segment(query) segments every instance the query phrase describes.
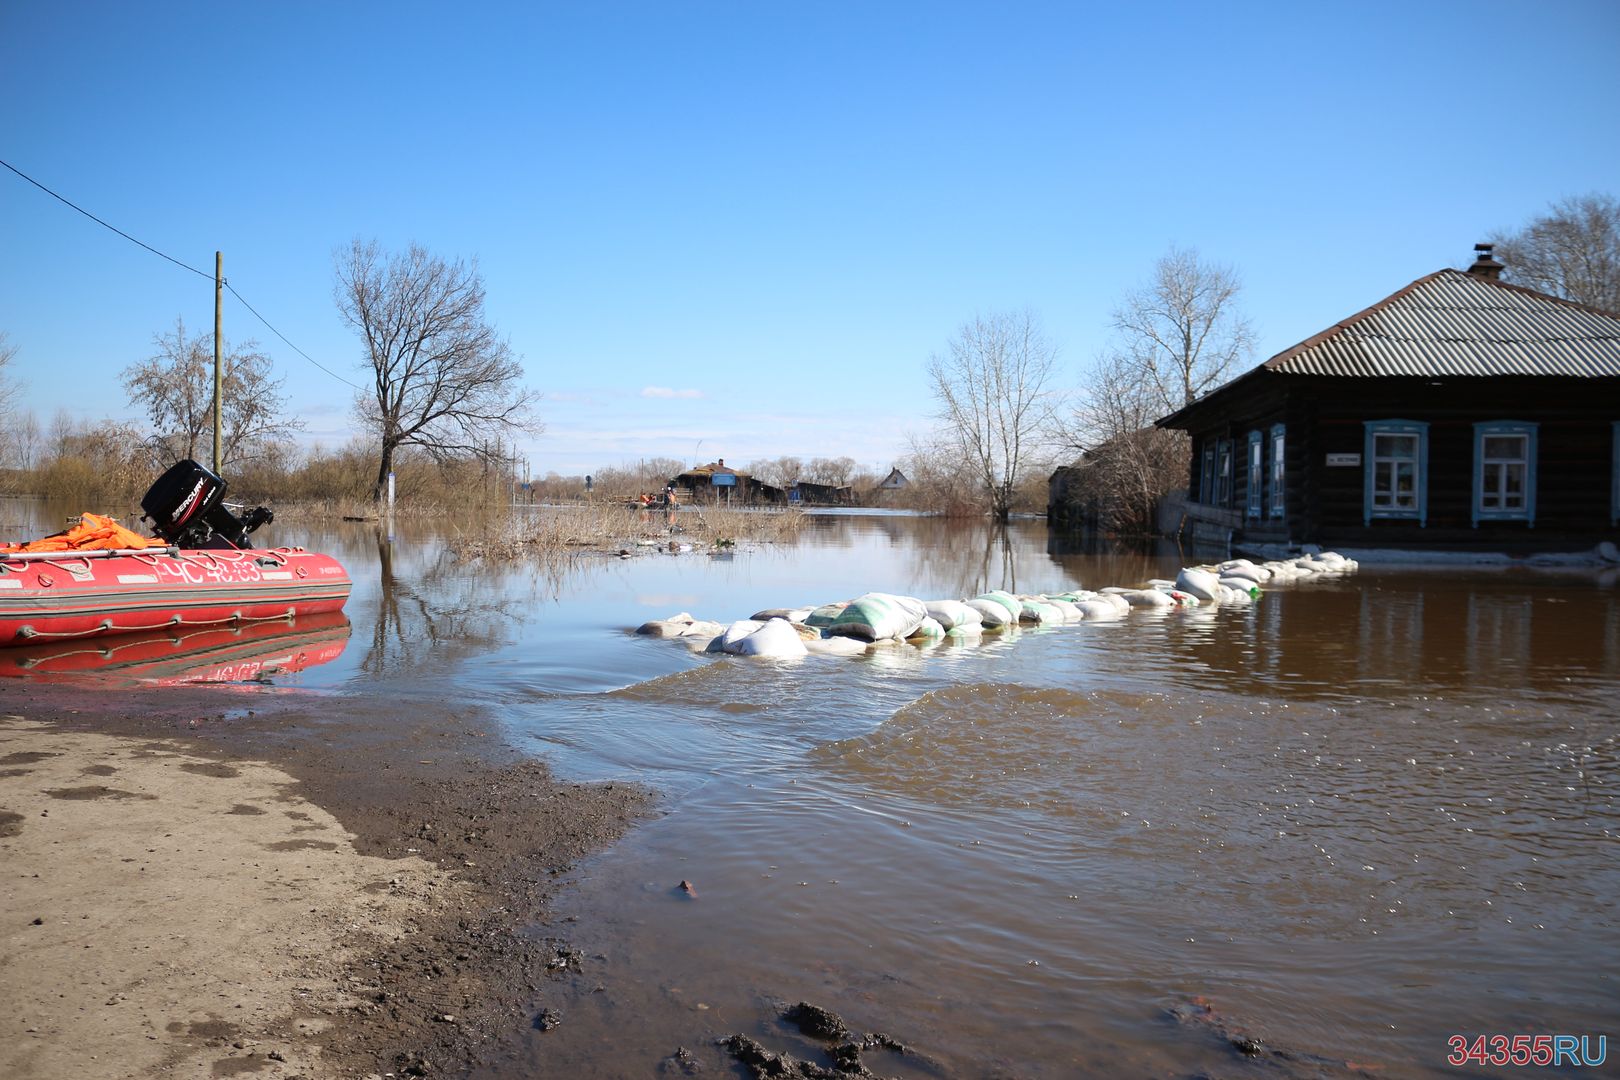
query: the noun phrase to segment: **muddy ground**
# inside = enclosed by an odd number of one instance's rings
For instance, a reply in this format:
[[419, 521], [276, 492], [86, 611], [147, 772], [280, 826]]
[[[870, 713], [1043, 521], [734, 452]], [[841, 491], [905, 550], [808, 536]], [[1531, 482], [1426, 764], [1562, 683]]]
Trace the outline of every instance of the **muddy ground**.
[[[650, 793], [627, 784], [565, 784], [503, 743], [488, 716], [435, 704], [219, 688], [86, 690], [8, 680], [0, 684], [0, 711], [7, 719], [0, 783], [0, 848], [6, 855], [4, 896], [33, 906], [12, 909], [0, 938], [12, 963], [0, 978], [0, 999], [19, 1029], [9, 1051], [14, 1068], [31, 1046], [40, 1062], [72, 1060], [82, 1077], [141, 1075], [371, 1076], [456, 1074], [475, 1065], [492, 1044], [546, 1009], [545, 981], [578, 965], [566, 939], [534, 933], [562, 874], [655, 809]], [[130, 909], [148, 873], [195, 876], [199, 858], [238, 864], [225, 841], [248, 826], [283, 829], [288, 839], [258, 844], [263, 857], [245, 878], [215, 883], [224, 904], [261, 905], [269, 884], [292, 893], [282, 909], [309, 901], [289, 932], [246, 916], [210, 939], [202, 926], [151, 927], [148, 912]], [[93, 950], [124, 930], [148, 934], [135, 945], [147, 962], [111, 991], [84, 976], [107, 971], [68, 949]], [[136, 1010], [115, 1011], [144, 992], [176, 1014], [220, 1021], [150, 1023], [141, 1041], [163, 1045], [164, 1054], [130, 1043], [122, 1057], [112, 1035], [130, 1035]], [[178, 836], [144, 820], [171, 795], [152, 778], [174, 787], [174, 812], [226, 814], [241, 830], [214, 825]], [[232, 986], [251, 1003], [221, 1015], [216, 984], [211, 1001], [166, 1000], [201, 993], [182, 977]], [[227, 960], [245, 962], [269, 948], [265, 979], [226, 978]], [[106, 932], [67, 941], [50, 938], [67, 916]], [[153, 846], [87, 863], [91, 841]], [[93, 839], [45, 831], [81, 818]], [[84, 884], [66, 895], [49, 891], [56, 871], [58, 889], [76, 873]], [[109, 1028], [100, 1055], [89, 1018]], [[176, 879], [162, 896], [173, 902], [191, 883]], [[32, 837], [26, 867], [17, 852]], [[163, 957], [165, 931], [176, 954]]]

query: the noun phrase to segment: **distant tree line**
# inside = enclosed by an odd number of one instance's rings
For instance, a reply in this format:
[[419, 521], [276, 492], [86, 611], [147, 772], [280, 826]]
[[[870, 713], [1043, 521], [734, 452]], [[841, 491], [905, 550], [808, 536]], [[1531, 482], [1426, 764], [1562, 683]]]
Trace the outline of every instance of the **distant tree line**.
[[[1100, 528], [1123, 534], [1150, 533], [1158, 500], [1187, 481], [1188, 449], [1184, 436], [1154, 428], [1153, 421], [1227, 382], [1250, 362], [1255, 337], [1238, 304], [1240, 282], [1234, 269], [1174, 247], [1113, 307], [1107, 344], [1080, 373], [1075, 390], [1062, 387], [1057, 352], [1033, 311], [983, 312], [962, 323], [925, 367], [937, 408], [935, 428], [911, 435], [908, 452], [895, 463], [908, 480], [901, 490], [878, 490], [884, 476], [863, 469], [850, 457], [781, 457], [753, 461], [744, 471], [778, 488], [801, 482], [853, 488], [859, 501], [962, 516], [1044, 511], [1048, 477], [1057, 463], [1072, 463], [1078, 491]], [[334, 300], [361, 343], [363, 381], [353, 404], [360, 434], [340, 447], [302, 447], [269, 359], [254, 342], [224, 343], [222, 458], [234, 498], [359, 503], [379, 498], [392, 472], [400, 499], [432, 505], [517, 497], [584, 498], [584, 476], [524, 477], [510, 448], [515, 437], [540, 430], [520, 359], [486, 319], [484, 283], [475, 263], [444, 259], [415, 245], [392, 255], [358, 239], [335, 254]], [[176, 323], [153, 337], [153, 352], [124, 369], [123, 383], [143, 422], [78, 420], [63, 410], [47, 421], [17, 405], [16, 346], [0, 330], [0, 493], [36, 493], [94, 508], [131, 507], [153, 477], [179, 457], [211, 461], [213, 339]], [[1492, 235], [1508, 281], [1609, 311], [1620, 310], [1620, 200], [1604, 193], [1562, 199], [1521, 227]], [[628, 499], [659, 490], [688, 465], [670, 457], [602, 467], [592, 474], [592, 495]]]

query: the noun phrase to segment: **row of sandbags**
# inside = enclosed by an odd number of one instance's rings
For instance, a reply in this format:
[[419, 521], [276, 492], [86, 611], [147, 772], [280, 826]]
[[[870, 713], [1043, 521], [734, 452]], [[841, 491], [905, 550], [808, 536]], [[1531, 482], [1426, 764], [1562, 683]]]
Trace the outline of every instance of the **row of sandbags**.
[[686, 612], [644, 624], [635, 631], [643, 635], [683, 639], [696, 650], [734, 655], [786, 658], [816, 653], [853, 656], [881, 643], [926, 643], [949, 638], [974, 638], [1024, 624], [1047, 624], [1118, 620], [1137, 607], [1167, 608], [1252, 602], [1266, 585], [1312, 576], [1352, 572], [1357, 564], [1331, 552], [1316, 556], [1257, 564], [1240, 558], [1214, 566], [1183, 568], [1175, 580], [1152, 580], [1143, 588], [1110, 587], [1097, 592], [1082, 590], [1046, 595], [1017, 595], [997, 589], [966, 600], [925, 600], [887, 593], [868, 593], [854, 600], [798, 609], [769, 609], [729, 624], [696, 619]]

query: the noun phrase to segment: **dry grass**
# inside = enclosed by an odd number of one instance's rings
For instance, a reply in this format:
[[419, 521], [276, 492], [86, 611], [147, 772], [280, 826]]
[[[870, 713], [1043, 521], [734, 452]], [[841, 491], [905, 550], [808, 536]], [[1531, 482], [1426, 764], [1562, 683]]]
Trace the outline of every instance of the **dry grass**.
[[692, 546], [694, 550], [727, 550], [740, 543], [775, 543], [793, 537], [802, 525], [804, 515], [798, 510], [739, 510], [716, 508], [683, 508], [671, 514], [617, 506], [538, 506], [514, 509], [509, 516], [470, 527], [451, 541], [451, 550], [460, 558], [528, 558], [548, 563], [582, 554], [633, 552], [671, 544]]

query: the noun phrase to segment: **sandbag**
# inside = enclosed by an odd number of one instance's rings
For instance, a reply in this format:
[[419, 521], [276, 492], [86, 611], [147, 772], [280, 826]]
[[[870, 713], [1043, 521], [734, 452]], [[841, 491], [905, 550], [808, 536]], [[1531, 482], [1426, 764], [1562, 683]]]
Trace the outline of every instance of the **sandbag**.
[[1099, 599], [1082, 601], [1078, 606], [1082, 612], [1086, 621], [1117, 621], [1123, 617], [1119, 607], [1100, 598]]
[[1155, 608], [1162, 607], [1171, 607], [1175, 605], [1175, 601], [1168, 593], [1155, 589], [1124, 590], [1117, 594], [1123, 598], [1127, 604], [1133, 607]]
[[1066, 623], [1077, 622], [1083, 620], [1083, 613], [1075, 603], [1058, 597], [1045, 597], [1045, 603], [1054, 608], [1062, 615], [1062, 621]]
[[1009, 617], [1009, 621], [1016, 622], [1021, 618], [1022, 610], [1018, 599], [1005, 591], [993, 590], [979, 595], [976, 599], [987, 600], [999, 604], [1005, 608]]
[[1247, 577], [1223, 575], [1218, 581], [1222, 586], [1232, 590], [1239, 591], [1252, 598], [1258, 596], [1261, 590], [1253, 580]]
[[795, 623], [803, 623], [812, 612], [810, 608], [789, 609], [785, 608], [773, 608], [757, 612], [750, 617], [755, 620], [765, 622], [774, 618], [780, 618]]
[[707, 651], [732, 653], [736, 644], [763, 627], [764, 623], [757, 620], [740, 620], [730, 624], [726, 629], [709, 644]]
[[981, 628], [986, 629], [998, 629], [1017, 621], [1000, 602], [979, 598], [975, 598], [964, 602], [981, 616]]
[[938, 640], [943, 638], [946, 632], [944, 627], [937, 621], [931, 617], [925, 617], [915, 630], [905, 638], [909, 641], [928, 640]]
[[1020, 621], [1038, 623], [1061, 623], [1063, 619], [1062, 614], [1059, 610], [1039, 599], [1027, 598], [1019, 598], [1020, 612]]
[[801, 657], [807, 654], [805, 643], [786, 619], [771, 619], [756, 631], [744, 637], [728, 648], [727, 652], [742, 656], [783, 659]]
[[805, 648], [810, 654], [821, 655], [847, 656], [864, 654], [870, 648], [869, 644], [852, 637], [838, 636], [803, 642]]
[[882, 593], [868, 593], [851, 602], [826, 628], [828, 634], [858, 637], [867, 641], [902, 640], [910, 635], [928, 615], [924, 603], [914, 598]]
[[947, 631], [962, 623], [970, 621], [976, 625], [982, 621], [978, 612], [961, 601], [949, 600], [925, 601], [925, 609], [928, 616], [936, 621]]
[[1186, 592], [1206, 602], [1217, 603], [1221, 600], [1220, 584], [1216, 576], [1207, 571], [1193, 568], [1182, 568], [1176, 579], [1175, 586], [1178, 590]]
[[847, 606], [847, 602], [835, 602], [816, 607], [803, 620], [807, 625], [824, 628], [830, 625]]

